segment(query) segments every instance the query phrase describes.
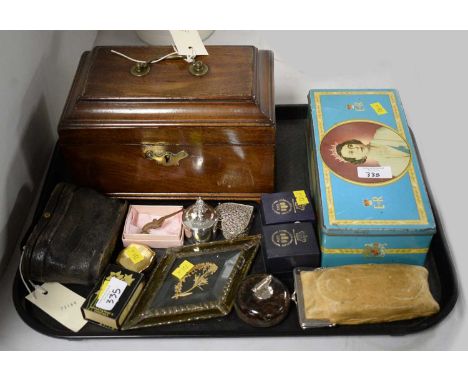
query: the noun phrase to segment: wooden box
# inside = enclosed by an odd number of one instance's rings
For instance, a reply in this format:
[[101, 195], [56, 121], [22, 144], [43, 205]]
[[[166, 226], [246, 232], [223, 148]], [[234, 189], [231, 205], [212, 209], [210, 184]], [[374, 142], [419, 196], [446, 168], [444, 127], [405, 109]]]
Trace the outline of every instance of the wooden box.
[[90, 187], [112, 196], [130, 198], [192, 198], [198, 196], [221, 199], [258, 199], [261, 193], [272, 192], [274, 188], [275, 124], [273, 77], [273, 55], [271, 51], [263, 51], [251, 46], [207, 46], [209, 56], [198, 57], [210, 68], [206, 75], [198, 77], [189, 72], [189, 64], [181, 59], [162, 61], [152, 65], [148, 75], [137, 77], [129, 72], [134, 63], [111, 52], [112, 48], [135, 59], [145, 60], [160, 57], [171, 52], [172, 47], [97, 47], [83, 54], [59, 125], [59, 144], [76, 183]]

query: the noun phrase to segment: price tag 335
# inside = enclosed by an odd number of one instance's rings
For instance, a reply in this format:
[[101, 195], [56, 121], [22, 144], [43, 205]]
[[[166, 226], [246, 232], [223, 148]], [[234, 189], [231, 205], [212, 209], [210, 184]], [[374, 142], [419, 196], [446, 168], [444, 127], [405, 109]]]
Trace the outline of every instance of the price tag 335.
[[105, 290], [100, 297], [97, 303], [96, 302], [96, 307], [107, 311], [111, 311], [115, 306], [119, 300], [124, 291], [127, 286], [126, 282], [125, 282], [114, 277], [112, 277], [107, 286]]

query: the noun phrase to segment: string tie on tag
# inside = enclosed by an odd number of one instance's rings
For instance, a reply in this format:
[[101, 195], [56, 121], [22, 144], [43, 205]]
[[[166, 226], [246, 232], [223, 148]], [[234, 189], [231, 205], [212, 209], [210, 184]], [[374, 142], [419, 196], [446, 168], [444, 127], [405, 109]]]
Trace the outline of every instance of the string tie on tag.
[[111, 50], [111, 53], [118, 55], [124, 58], [133, 62], [142, 64], [147, 65], [154, 64], [170, 58], [182, 58], [187, 62], [191, 64], [196, 57], [196, 55], [194, 50], [192, 47], [192, 54], [184, 56], [179, 54], [174, 45], [173, 47], [174, 51], [170, 53], [159, 58], [154, 58], [156, 59], [146, 61], [133, 58], [121, 52], [115, 50]]
[[191, 52], [193, 52], [189, 55], [186, 55], [186, 58], [184, 60], [188, 63], [192, 63], [196, 57], [196, 54], [192, 46], [191, 48]]
[[[31, 281], [24, 278], [22, 267], [23, 260], [24, 254], [24, 248], [21, 254], [19, 267], [19, 271], [21, 279], [24, 285], [30, 294], [32, 294], [35, 299], [36, 299], [36, 295], [35, 294], [36, 290], [41, 290], [42, 294], [47, 294], [48, 292], [43, 286], [36, 284]], [[27, 282], [28, 281], [33, 286], [34, 290], [32, 291], [29, 286]]]

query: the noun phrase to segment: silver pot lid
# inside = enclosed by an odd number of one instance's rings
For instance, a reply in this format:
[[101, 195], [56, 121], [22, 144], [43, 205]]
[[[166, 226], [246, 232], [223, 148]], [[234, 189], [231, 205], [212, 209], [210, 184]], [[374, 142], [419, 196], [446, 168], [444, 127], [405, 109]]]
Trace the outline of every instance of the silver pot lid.
[[199, 197], [195, 203], [184, 210], [183, 217], [182, 216], [183, 223], [187, 228], [194, 229], [203, 229], [212, 227], [217, 222], [218, 218], [215, 209], [206, 203]]

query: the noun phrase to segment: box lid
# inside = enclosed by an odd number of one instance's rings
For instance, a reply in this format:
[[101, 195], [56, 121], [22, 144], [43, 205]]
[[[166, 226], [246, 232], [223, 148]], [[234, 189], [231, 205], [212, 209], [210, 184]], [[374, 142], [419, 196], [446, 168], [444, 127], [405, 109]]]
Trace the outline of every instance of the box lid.
[[[291, 223], [298, 221], [308, 221], [315, 222], [315, 215], [313, 206], [312, 206], [310, 194], [304, 190], [299, 190], [295, 191], [289, 191], [266, 194], [262, 194], [261, 199], [261, 207], [263, 222], [268, 225], [270, 224]], [[303, 200], [298, 200], [295, 193], [305, 196]]]
[[273, 259], [286, 257], [297, 258], [304, 256], [309, 257], [312, 255], [319, 255], [320, 251], [317, 242], [313, 225], [309, 222], [292, 223], [271, 225], [266, 225], [262, 226], [262, 231], [264, 248], [267, 259]]
[[181, 59], [165, 60], [151, 65], [151, 70], [146, 76], [138, 77], [131, 74], [130, 70], [134, 63], [112, 52], [113, 49], [135, 59], [147, 60], [164, 56], [172, 51], [172, 47], [97, 47], [83, 55], [59, 125], [59, 132], [62, 142], [92, 141], [109, 140], [109, 128], [119, 128], [119, 134], [111, 139], [124, 142], [135, 141], [156, 140], [181, 143], [194, 141], [208, 143], [274, 143], [273, 54], [269, 51], [263, 51], [251, 46], [207, 46], [208, 56], [199, 57], [209, 68], [208, 73], [200, 78], [189, 73], [189, 63]]
[[309, 111], [312, 122], [311, 130], [313, 134], [311, 166], [313, 173], [311, 181], [323, 232], [332, 235], [426, 235], [435, 233], [435, 223], [412, 138], [397, 90], [389, 89], [375, 90], [311, 90], [309, 94]]

